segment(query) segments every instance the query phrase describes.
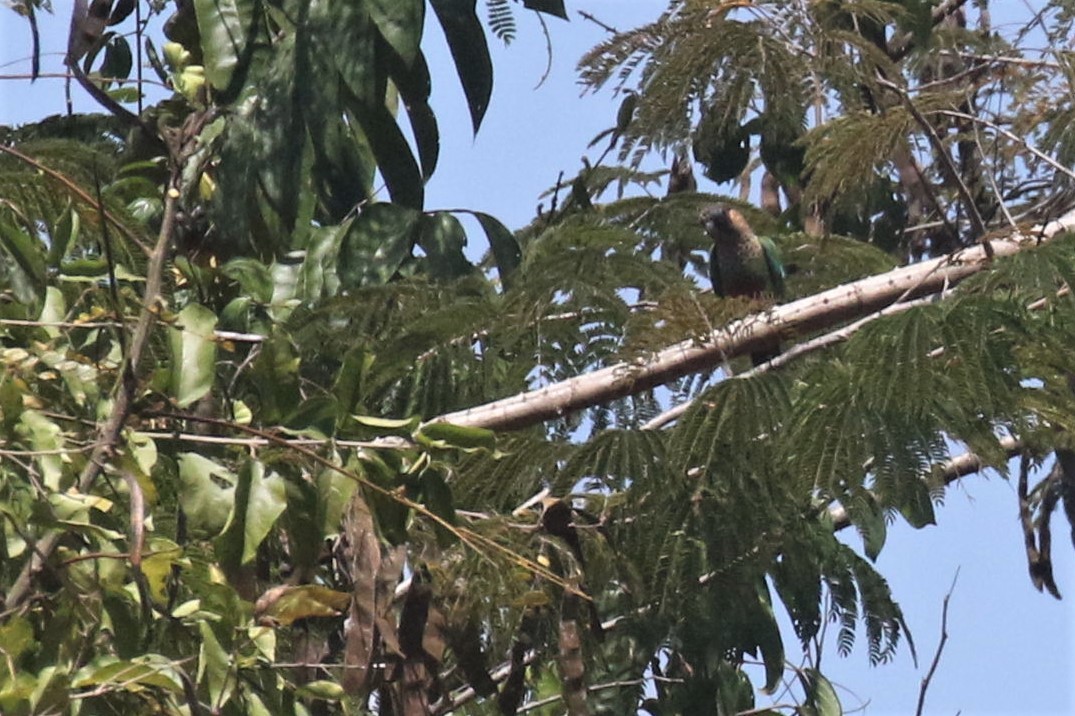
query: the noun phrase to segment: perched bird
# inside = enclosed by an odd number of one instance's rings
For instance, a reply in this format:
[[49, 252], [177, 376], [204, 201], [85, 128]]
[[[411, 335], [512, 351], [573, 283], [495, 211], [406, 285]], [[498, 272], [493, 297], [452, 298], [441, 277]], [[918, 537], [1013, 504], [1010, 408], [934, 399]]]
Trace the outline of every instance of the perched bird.
[[669, 174], [669, 180], [666, 194], [670, 196], [677, 193], [697, 191], [697, 184], [693, 171], [690, 160], [685, 156], [681, 159], [679, 155], [674, 156]]
[[[767, 295], [777, 299], [783, 296], [786, 272], [780, 260], [776, 247], [770, 239], [757, 237], [741, 213], [735, 209], [722, 205], [713, 205], [702, 210], [699, 218], [707, 233], [714, 243], [710, 256], [710, 276], [714, 294], [723, 297], [737, 297], [760, 298]], [[752, 354], [752, 360], [756, 366], [768, 361], [779, 352], [778, 346]]]

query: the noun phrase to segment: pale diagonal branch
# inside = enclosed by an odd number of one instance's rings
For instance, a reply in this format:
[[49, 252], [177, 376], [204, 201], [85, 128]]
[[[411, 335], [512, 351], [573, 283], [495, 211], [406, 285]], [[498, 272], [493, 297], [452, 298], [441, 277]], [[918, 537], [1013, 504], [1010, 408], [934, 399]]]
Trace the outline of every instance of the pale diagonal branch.
[[[713, 332], [706, 341], [683, 341], [660, 351], [650, 360], [616, 364], [538, 389], [438, 417], [434, 420], [501, 430], [519, 429], [653, 388], [690, 374], [714, 368], [728, 358], [746, 354], [782, 336], [797, 335], [820, 329], [829, 329], [886, 308], [896, 302], [937, 293], [990, 266], [984, 247], [974, 246], [949, 255], [871, 276], [741, 319]], [[1031, 229], [1027, 234], [1014, 232], [1006, 238], [991, 241], [995, 257], [1008, 257], [1075, 226], [1075, 210], [1048, 224]]]

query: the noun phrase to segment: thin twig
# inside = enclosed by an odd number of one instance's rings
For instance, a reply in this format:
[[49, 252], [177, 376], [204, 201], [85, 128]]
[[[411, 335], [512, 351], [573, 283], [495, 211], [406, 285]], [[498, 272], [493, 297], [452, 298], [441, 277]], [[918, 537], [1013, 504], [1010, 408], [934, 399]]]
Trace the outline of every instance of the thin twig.
[[947, 624], [949, 603], [957, 582], [959, 570], [957, 570], [949, 590], [943, 599], [942, 608], [941, 635], [936, 651], [929, 669], [921, 683], [915, 716], [922, 716], [926, 694], [932, 679], [938, 667], [943, 650], [948, 639]]
[[994, 259], [994, 251], [986, 236], [986, 229], [984, 221], [974, 201], [973, 197], [961, 176], [936, 129], [919, 110], [905, 89], [879, 75], [876, 79], [879, 84], [890, 89], [898, 94], [909, 112], [921, 129], [925, 132], [949, 178], [955, 185], [958, 193], [963, 201], [976, 238], [981, 243], [988, 259]]
[[618, 34], [619, 32], [617, 29], [609, 25], [598, 19], [594, 15], [582, 10], [577, 10], [578, 14], [584, 19], [597, 25], [610, 34]]
[[960, 119], [976, 123], [989, 128], [1021, 146], [1039, 159], [1070, 178], [1075, 180], [1075, 171], [1061, 164], [1029, 143], [1026, 139], [1007, 130], [995, 123], [978, 116], [951, 110], [936, 110], [937, 114]]

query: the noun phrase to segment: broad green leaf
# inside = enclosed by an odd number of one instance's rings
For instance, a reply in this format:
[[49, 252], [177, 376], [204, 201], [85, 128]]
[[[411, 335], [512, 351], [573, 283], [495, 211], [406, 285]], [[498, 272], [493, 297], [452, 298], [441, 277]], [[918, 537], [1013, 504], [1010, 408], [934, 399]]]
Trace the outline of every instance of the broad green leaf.
[[401, 485], [398, 472], [391, 467], [377, 454], [370, 451], [364, 451], [359, 457], [358, 464], [362, 475], [369, 481], [381, 489], [374, 489], [363, 485], [363, 494], [381, 538], [393, 546], [404, 543], [407, 538], [407, 528], [410, 517], [410, 508], [387, 495], [384, 491], [396, 491]]
[[750, 626], [753, 638], [760, 648], [765, 666], [766, 682], [763, 691], [767, 693], [774, 693], [775, 689], [780, 686], [784, 668], [784, 652], [782, 639], [772, 606], [772, 602], [768, 587], [764, 581], [760, 581], [757, 586], [758, 603], [751, 613], [752, 618]]
[[72, 685], [78, 688], [85, 688], [90, 686], [109, 685], [114, 689], [138, 692], [148, 687], [159, 688], [175, 693], [182, 692], [182, 685], [169, 670], [164, 670], [161, 666], [135, 661], [115, 661], [94, 670], [90, 675], [75, 680]]
[[395, 204], [379, 203], [367, 207], [358, 218], [351, 222], [342, 239], [339, 261], [339, 273], [342, 284], [348, 288], [387, 283], [411, 254], [415, 240], [421, 214], [413, 209]]
[[494, 450], [496, 445], [496, 436], [492, 430], [476, 427], [455, 425], [451, 423], [437, 421], [424, 424], [415, 433], [415, 439], [424, 444], [442, 448], [479, 449]]
[[178, 457], [180, 483], [182, 487], [179, 493], [180, 504], [188, 521], [188, 527], [194, 536], [209, 537], [218, 535], [227, 524], [234, 500], [236, 475], [209, 459], [194, 453], [182, 453]]
[[422, 209], [424, 201], [424, 178], [407, 141], [395, 118], [383, 101], [363, 101], [355, 97], [348, 97], [348, 120], [357, 122], [363, 130], [393, 202], [415, 209]]
[[419, 424], [420, 420], [419, 416], [413, 416], [409, 418], [387, 418], [375, 416], [355, 415], [351, 417], [359, 424], [396, 434], [407, 435]]
[[63, 457], [57, 452], [65, 446], [60, 426], [37, 410], [25, 410], [21, 415], [16, 430], [28, 440], [33, 450], [41, 452], [35, 459], [41, 474], [41, 478], [45, 485], [53, 490], [58, 490], [63, 472]]
[[352, 419], [358, 424], [358, 428], [353, 431], [361, 438], [380, 438], [385, 435], [397, 435], [401, 438], [411, 438], [412, 434], [421, 422], [421, 418], [416, 415], [406, 418], [385, 418], [372, 415], [351, 415]]
[[431, 80], [425, 56], [419, 51], [414, 62], [409, 67], [392, 57], [387, 60], [387, 70], [404, 103], [417, 149], [423, 178], [428, 179], [433, 173], [438, 162], [440, 143], [439, 130], [435, 116], [429, 104], [431, 89]]
[[347, 609], [351, 598], [349, 593], [341, 592], [317, 585], [303, 585], [282, 587], [259, 599], [259, 606], [263, 608], [260, 614], [271, 618], [282, 626], [288, 626], [298, 620], [313, 617], [331, 617], [338, 616]]
[[308, 236], [306, 256], [300, 270], [300, 294], [303, 300], [312, 304], [324, 298], [329, 298], [338, 294], [340, 286], [337, 269], [341, 240], [348, 224], [315, 228]]
[[199, 304], [190, 304], [179, 313], [176, 322], [169, 330], [169, 344], [171, 351], [171, 392], [179, 408], [186, 408], [206, 395], [212, 387], [216, 370], [216, 344], [213, 333], [217, 320], [216, 314]]
[[18, 266], [30, 280], [34, 287], [39, 291], [44, 288], [45, 280], [45, 260], [41, 244], [22, 229], [14, 224], [0, 218], [0, 244], [11, 256]]
[[72, 277], [101, 277], [107, 275], [108, 271], [108, 262], [103, 258], [82, 258], [84, 259], [65, 260], [60, 263], [60, 272], [62, 276], [69, 279]]
[[359, 345], [348, 350], [337, 373], [337, 377], [332, 389], [342, 410], [349, 412], [354, 409], [356, 405], [363, 397], [370, 370], [374, 364], [376, 359], [369, 346]]
[[717, 666], [716, 674], [717, 690], [717, 703], [716, 716], [732, 716], [754, 708], [754, 690], [749, 678], [742, 670], [721, 659]]
[[167, 583], [172, 574], [173, 568], [183, 555], [183, 551], [180, 546], [164, 538], [154, 537], [149, 542], [147, 555], [143, 557], [141, 569], [147, 580], [151, 595], [159, 604], [167, 604]]
[[[379, 86], [376, 57], [377, 30], [371, 21], [369, 5], [363, 2], [319, 2], [310, 4], [308, 24], [308, 35], [301, 35], [300, 40], [311, 54], [310, 67], [314, 71], [321, 62], [336, 68], [347, 92], [362, 102], [383, 101], [383, 96], [377, 96]], [[326, 78], [312, 76], [299, 79], [315, 83], [323, 82]], [[400, 4], [413, 0], [397, 0], [392, 4]]]
[[297, 695], [327, 700], [337, 700], [342, 699], [345, 695], [344, 688], [335, 681], [323, 680], [318, 680], [304, 684], [296, 690]]
[[198, 664], [199, 668], [197, 680], [200, 684], [205, 679], [213, 711], [218, 711], [220, 706], [229, 698], [235, 682], [230, 676], [231, 665], [229, 656], [218, 639], [211, 626], [203, 621], [198, 623], [201, 640]]
[[107, 80], [113, 78], [121, 80], [128, 78], [133, 66], [133, 56], [129, 45], [124, 35], [114, 35], [105, 49], [105, 57], [99, 71], [100, 75]]
[[467, 236], [460, 222], [449, 212], [434, 212], [436, 213], [423, 215], [418, 242], [427, 255], [426, 267], [428, 275], [435, 279], [450, 280], [464, 276], [473, 271], [473, 267], [463, 254]]
[[[456, 514], [451, 490], [440, 471], [435, 469], [426, 469], [420, 477], [420, 498], [425, 507], [434, 515], [450, 525], [456, 524]], [[435, 532], [442, 547], [449, 546], [457, 540], [456, 535], [439, 523], [434, 523]]]
[[[33, 628], [28, 620], [18, 615], [14, 615], [4, 624], [0, 626], [0, 653], [3, 657], [3, 662], [7, 664], [14, 664], [18, 662], [24, 652], [35, 643]], [[2, 670], [7, 673], [7, 668]]]
[[20, 389], [20, 385], [26, 385], [9, 375], [0, 376], [0, 416], [3, 420], [0, 424], [5, 433], [14, 431], [15, 424], [23, 411], [23, 402], [24, 390]]
[[267, 337], [261, 346], [261, 350], [253, 366], [254, 384], [260, 399], [260, 420], [267, 422], [278, 422], [285, 415], [295, 410], [301, 400], [298, 382], [298, 371], [300, 359], [295, 352], [295, 348], [285, 336], [276, 333]]
[[213, 87], [222, 91], [228, 88], [235, 71], [246, 52], [255, 11], [259, 3], [255, 0], [194, 0], [206, 78]]
[[299, 573], [316, 573], [325, 545], [325, 532], [322, 528], [322, 522], [319, 518], [320, 503], [320, 494], [316, 482], [304, 479], [287, 479], [286, 483], [287, 497], [287, 508], [280, 520], [281, 527], [285, 530], [288, 543], [289, 561], [293, 571]]
[[[44, 302], [38, 319], [45, 323], [55, 323], [65, 320], [66, 308], [66, 302], [62, 293], [58, 288], [50, 286], [46, 289]], [[57, 338], [60, 334], [60, 329], [54, 326], [45, 326], [43, 329], [50, 338]]]
[[522, 256], [521, 249], [515, 235], [497, 219], [490, 215], [480, 212], [472, 213], [479, 222], [487, 237], [495, 261], [502, 285], [506, 289], [510, 288], [513, 274], [520, 264]]
[[357, 486], [356, 482], [353, 477], [342, 474], [335, 470], [325, 469], [317, 478], [318, 504], [318, 525], [320, 534], [327, 538], [339, 534], [342, 516]]
[[865, 554], [872, 561], [876, 559], [885, 543], [887, 534], [884, 512], [878, 504], [874, 496], [864, 489], [858, 489], [849, 501], [855, 507], [848, 512], [863, 540]]
[[50, 233], [51, 239], [47, 261], [49, 267], [54, 268], [58, 267], [66, 252], [69, 245], [76, 242], [80, 231], [81, 221], [80, 214], [74, 210], [73, 204], [69, 202], [60, 219]]
[[493, 83], [493, 70], [483, 27], [476, 13], [476, 0], [429, 0], [445, 34], [468, 104], [474, 132], [478, 131], [490, 100]]
[[273, 281], [270, 269], [262, 262], [252, 258], [237, 258], [230, 260], [221, 267], [221, 271], [224, 275], [238, 283], [244, 293], [261, 303], [266, 304], [272, 301], [273, 287]]
[[[285, 479], [275, 473], [265, 477], [265, 467], [259, 460], [248, 460], [240, 471], [235, 492], [235, 503], [227, 524], [217, 543], [228, 556], [231, 566], [246, 564], [253, 560], [258, 548], [287, 506]], [[238, 562], [231, 561], [238, 557]]]
[[268, 709], [264, 702], [255, 692], [248, 690], [244, 690], [243, 696], [245, 709], [244, 713], [250, 716], [274, 716], [272, 711]]
[[410, 65], [418, 54], [424, 20], [425, 0], [368, 0], [367, 6], [371, 17], [384, 38], [406, 64]]
[[277, 641], [276, 633], [272, 628], [259, 625], [250, 625], [247, 629], [247, 633], [251, 642], [257, 650], [261, 657], [269, 661], [276, 661]]
[[[372, 196], [376, 165], [376, 161], [369, 139], [357, 122], [341, 121], [344, 97], [353, 96], [337, 84], [317, 83], [312, 86], [301, 85], [300, 89], [306, 97], [305, 119], [312, 152], [310, 168], [317, 180], [307, 199], [316, 198], [317, 207], [309, 206], [323, 216], [321, 224], [331, 226], [343, 222], [353, 211], [357, 205], [367, 202]], [[324, 74], [331, 74], [334, 70], [321, 57], [311, 60], [319, 66], [325, 65]], [[310, 238], [300, 242], [309, 246]]]
[[806, 669], [802, 677], [806, 694], [806, 705], [804, 709], [811, 716], [842, 716], [843, 711], [835, 690], [830, 682], [819, 672], [813, 669]]
[[297, 409], [284, 418], [283, 425], [287, 430], [295, 434], [309, 437], [322, 438], [334, 435], [338, 406], [333, 396], [319, 396], [303, 400]]

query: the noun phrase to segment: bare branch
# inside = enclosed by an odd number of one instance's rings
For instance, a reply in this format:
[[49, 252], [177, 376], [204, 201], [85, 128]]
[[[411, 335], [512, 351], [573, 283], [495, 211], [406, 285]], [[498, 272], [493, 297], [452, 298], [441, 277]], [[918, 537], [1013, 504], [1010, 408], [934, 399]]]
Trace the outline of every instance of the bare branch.
[[958, 578], [958, 568], [950, 588], [943, 600], [942, 612], [941, 635], [933, 660], [926, 676], [922, 679], [915, 716], [922, 716], [927, 690], [938, 667], [943, 650], [948, 638], [947, 625], [949, 603]]
[[935, 128], [918, 109], [904, 88], [881, 77], [876, 77], [877, 83], [899, 94], [908, 111], [928, 138], [948, 177], [955, 185], [964, 204], [976, 238], [980, 241], [988, 258], [993, 259], [993, 251], [990, 243], [986, 238], [986, 227], [972, 196]]

